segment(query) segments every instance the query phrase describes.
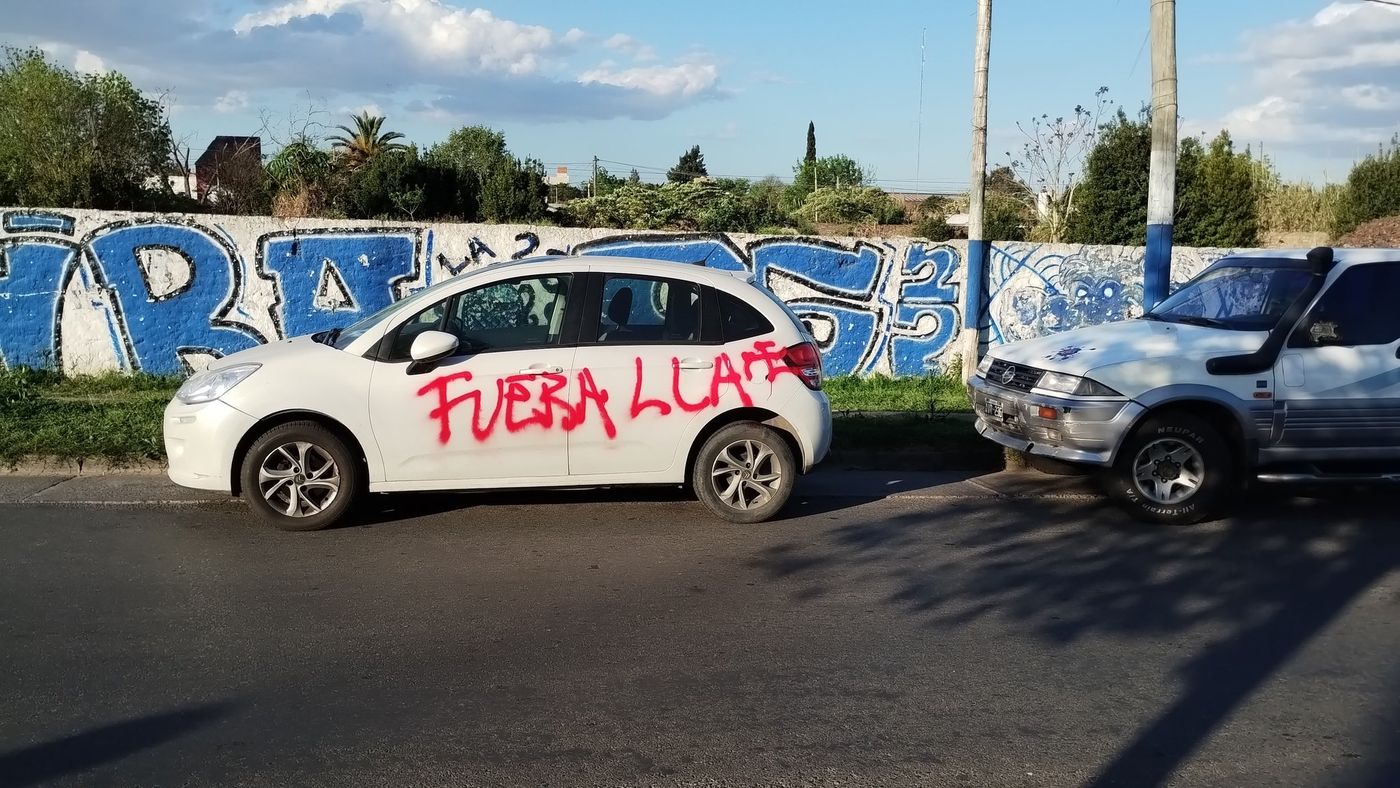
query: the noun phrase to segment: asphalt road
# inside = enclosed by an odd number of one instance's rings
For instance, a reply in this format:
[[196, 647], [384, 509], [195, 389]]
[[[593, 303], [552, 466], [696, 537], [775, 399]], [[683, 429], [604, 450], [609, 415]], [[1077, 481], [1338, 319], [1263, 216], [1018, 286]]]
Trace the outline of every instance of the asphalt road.
[[1400, 531], [1394, 498], [1347, 495], [1292, 501], [1264, 495], [1251, 517], [1184, 530], [1142, 527], [1095, 502], [1058, 500], [806, 500], [785, 521], [754, 527], [715, 524], [694, 504], [661, 496], [637, 502], [591, 494], [522, 495], [512, 498], [401, 498], [362, 525], [312, 534], [283, 534], [255, 524], [238, 505], [97, 508], [0, 504], [0, 784], [525, 785], [1379, 785], [1400, 781], [1400, 627], [1396, 627]]

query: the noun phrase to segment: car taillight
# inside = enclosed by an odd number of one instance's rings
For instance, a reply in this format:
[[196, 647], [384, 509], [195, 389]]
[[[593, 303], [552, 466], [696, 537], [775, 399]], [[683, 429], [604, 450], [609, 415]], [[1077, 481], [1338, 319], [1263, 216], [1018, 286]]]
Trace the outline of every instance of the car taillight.
[[816, 344], [805, 342], [791, 346], [786, 349], [784, 360], [789, 367], [796, 369], [801, 380], [812, 390], [820, 390], [822, 386], [822, 360]]

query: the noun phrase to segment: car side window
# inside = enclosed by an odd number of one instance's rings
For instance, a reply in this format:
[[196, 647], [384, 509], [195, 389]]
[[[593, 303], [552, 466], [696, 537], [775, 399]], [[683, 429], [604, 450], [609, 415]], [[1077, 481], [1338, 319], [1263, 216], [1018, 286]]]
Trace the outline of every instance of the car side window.
[[388, 360], [406, 360], [410, 358], [410, 349], [415, 338], [426, 330], [441, 330], [451, 298], [426, 308], [397, 328], [387, 356]]
[[1348, 347], [1388, 345], [1400, 339], [1400, 312], [1393, 307], [1394, 293], [1400, 292], [1400, 263], [1378, 263], [1353, 266], [1342, 273], [1324, 293], [1304, 321], [1290, 344], [1294, 346], [1343, 346]]
[[409, 359], [413, 338], [427, 330], [439, 330], [455, 335], [459, 342], [458, 356], [473, 353], [547, 346], [558, 343], [562, 334], [564, 313], [572, 276], [561, 274], [517, 279], [493, 283], [466, 291], [424, 310], [400, 326], [391, 345], [387, 360], [400, 361]]
[[558, 343], [562, 334], [564, 314], [572, 276], [561, 274], [524, 278], [490, 284], [458, 294], [450, 309], [443, 329], [458, 337], [461, 352], [470, 353], [546, 346]]
[[718, 291], [723, 341], [727, 343], [755, 337], [771, 332], [773, 328], [772, 323], [752, 306], [741, 299], [727, 292]]
[[701, 341], [700, 331], [702, 308], [700, 284], [678, 280], [609, 274], [604, 280], [600, 313], [597, 317], [597, 340], [598, 344], [697, 343]]

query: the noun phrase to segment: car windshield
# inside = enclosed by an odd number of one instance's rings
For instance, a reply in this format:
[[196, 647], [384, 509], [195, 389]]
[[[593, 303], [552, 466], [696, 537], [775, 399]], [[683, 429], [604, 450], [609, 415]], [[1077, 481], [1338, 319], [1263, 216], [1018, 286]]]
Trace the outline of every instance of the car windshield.
[[1300, 295], [1310, 279], [1310, 272], [1302, 268], [1240, 264], [1218, 267], [1189, 282], [1146, 315], [1145, 319], [1157, 320], [1244, 331], [1265, 331], [1273, 328], [1286, 310]]
[[440, 295], [442, 287], [450, 283], [449, 279], [419, 291], [404, 299], [395, 302], [385, 307], [345, 328], [335, 329], [322, 335], [317, 335], [318, 339], [338, 349], [344, 349], [361, 336], [372, 327], [397, 310], [408, 308], [415, 304], [429, 300]]

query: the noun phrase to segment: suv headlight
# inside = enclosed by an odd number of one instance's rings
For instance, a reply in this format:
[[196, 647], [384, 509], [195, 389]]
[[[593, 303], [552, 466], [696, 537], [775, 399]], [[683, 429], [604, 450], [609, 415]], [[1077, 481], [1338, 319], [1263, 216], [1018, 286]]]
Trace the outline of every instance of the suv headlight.
[[260, 368], [260, 364], [240, 364], [214, 371], [201, 372], [188, 379], [177, 391], [175, 397], [184, 404], [200, 404], [219, 399], [235, 386]]
[[1118, 392], [1089, 378], [1054, 372], [1045, 372], [1037, 382], [1036, 387], [1048, 391], [1080, 396], [1093, 396], [1097, 397], [1122, 396]]
[[985, 376], [993, 361], [992, 357], [989, 355], [984, 355], [977, 366], [977, 373], [982, 376]]

